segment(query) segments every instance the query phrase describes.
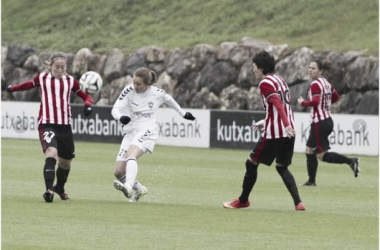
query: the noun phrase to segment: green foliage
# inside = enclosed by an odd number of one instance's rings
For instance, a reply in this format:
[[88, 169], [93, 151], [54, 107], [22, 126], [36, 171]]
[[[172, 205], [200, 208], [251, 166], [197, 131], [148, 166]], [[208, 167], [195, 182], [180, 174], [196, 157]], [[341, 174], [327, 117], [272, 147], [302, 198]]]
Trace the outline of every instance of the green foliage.
[[[242, 210], [227, 210], [222, 208], [222, 202], [238, 197], [241, 191], [241, 183], [245, 169], [244, 163], [249, 152], [245, 150], [202, 149], [156, 146], [154, 155], [145, 155], [139, 161], [139, 180], [149, 188], [149, 194], [136, 204], [127, 202], [122, 194], [112, 187], [114, 161], [120, 145], [76, 142], [76, 155], [66, 188], [72, 200], [62, 202], [57, 196], [52, 204], [44, 203], [42, 196], [44, 189], [42, 173], [44, 159], [38, 140], [28, 140], [2, 139], [2, 249], [49, 249], [66, 250], [92, 249], [265, 249], [366, 249], [378, 249], [378, 198], [378, 157], [361, 157], [362, 174], [356, 180], [348, 166], [319, 163], [318, 187], [300, 187], [299, 191], [307, 210], [303, 212], [296, 212], [289, 194], [273, 167], [260, 166], [258, 180], [250, 198], [252, 207]], [[304, 154], [295, 154], [291, 168], [298, 185], [307, 179]]]
[[169, 50], [176, 47], [190, 48], [199, 43], [205, 43], [215, 46], [224, 41], [238, 41], [245, 36], [261, 40], [267, 40], [274, 44], [286, 43], [293, 47], [309, 46], [314, 50], [332, 49], [338, 51], [369, 49], [368, 54], [377, 55], [379, 45], [378, 0], [350, 0], [340, 1], [322, 0], [314, 1], [310, 0], [248, 1], [212, 0], [179, 0], [175, 1], [153, 0], [133, 0], [129, 1], [113, 0], [82, 1], [70, 0], [2, 0], [2, 45], [15, 44], [33, 45], [42, 51], [60, 51], [74, 52], [86, 46], [96, 53], [108, 53], [114, 46], [127, 53], [131, 53], [138, 48], [149, 45], [161, 46]]

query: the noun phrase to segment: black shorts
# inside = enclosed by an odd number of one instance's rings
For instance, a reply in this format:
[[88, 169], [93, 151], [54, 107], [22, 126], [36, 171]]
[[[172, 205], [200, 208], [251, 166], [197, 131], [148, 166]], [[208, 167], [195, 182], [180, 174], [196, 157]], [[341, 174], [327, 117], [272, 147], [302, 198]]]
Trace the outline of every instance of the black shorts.
[[311, 125], [309, 137], [307, 141], [306, 146], [312, 148], [315, 153], [321, 153], [326, 151], [330, 149], [329, 143], [328, 136], [332, 133], [334, 124], [333, 125], [333, 121], [330, 117], [326, 119], [318, 122], [319, 123], [312, 123]]
[[75, 158], [75, 151], [71, 125], [67, 125], [45, 124], [39, 124], [39, 135], [43, 151], [44, 153], [48, 147], [53, 147], [57, 149], [59, 157], [69, 160]]
[[259, 141], [251, 152], [250, 157], [254, 160], [265, 165], [270, 166], [276, 158], [276, 163], [287, 166], [291, 165], [294, 148], [295, 141], [295, 137], [289, 138], [285, 137], [276, 139], [268, 139], [261, 137]]

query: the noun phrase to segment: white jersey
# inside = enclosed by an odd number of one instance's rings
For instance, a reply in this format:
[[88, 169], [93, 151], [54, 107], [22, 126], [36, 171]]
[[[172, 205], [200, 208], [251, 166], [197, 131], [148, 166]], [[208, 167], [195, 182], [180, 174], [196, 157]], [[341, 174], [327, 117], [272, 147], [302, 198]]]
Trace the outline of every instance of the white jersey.
[[150, 129], [154, 130], [156, 127], [156, 112], [159, 107], [164, 103], [173, 108], [183, 117], [186, 113], [172, 97], [163, 90], [154, 86], [150, 86], [145, 92], [141, 93], [136, 93], [134, 89], [133, 85], [127, 85], [123, 90], [119, 96], [113, 107], [112, 111], [112, 115], [114, 119], [119, 120], [123, 116], [129, 116], [132, 120], [123, 129], [124, 132], [132, 130], [137, 130]]

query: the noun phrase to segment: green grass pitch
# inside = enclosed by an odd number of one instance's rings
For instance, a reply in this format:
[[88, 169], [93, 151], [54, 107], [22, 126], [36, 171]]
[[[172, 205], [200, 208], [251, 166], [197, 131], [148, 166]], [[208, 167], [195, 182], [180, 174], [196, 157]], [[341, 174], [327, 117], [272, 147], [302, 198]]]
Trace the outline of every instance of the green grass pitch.
[[[114, 163], [119, 144], [76, 142], [76, 155], [66, 188], [72, 200], [63, 202], [56, 196], [52, 204], [45, 203], [42, 197], [44, 190], [42, 171], [44, 159], [38, 140], [28, 140], [2, 139], [2, 173], [2, 249], [52, 250], [101, 249], [266, 249], [378, 249], [379, 224], [378, 157], [360, 157], [361, 174], [356, 180], [348, 166], [320, 163], [317, 178], [318, 187], [298, 187], [307, 210], [303, 212], [296, 212], [290, 196], [274, 167], [260, 166], [257, 183], [250, 197], [251, 208], [239, 210], [222, 209], [222, 202], [237, 198], [240, 193], [248, 150], [202, 149], [156, 146], [154, 155], [144, 155], [139, 161], [139, 180], [148, 187], [150, 193], [138, 203], [128, 203], [121, 192], [114, 189], [112, 184]], [[291, 168], [298, 185], [307, 180], [304, 154], [295, 154]]]

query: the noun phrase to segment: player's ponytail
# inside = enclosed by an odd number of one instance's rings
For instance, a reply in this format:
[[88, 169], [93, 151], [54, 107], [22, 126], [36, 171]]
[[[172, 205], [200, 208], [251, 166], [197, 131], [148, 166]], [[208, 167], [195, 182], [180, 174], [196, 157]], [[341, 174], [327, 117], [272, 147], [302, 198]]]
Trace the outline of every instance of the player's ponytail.
[[157, 79], [157, 76], [155, 72], [148, 69], [148, 68], [143, 67], [138, 69], [134, 72], [134, 76], [139, 77], [141, 78], [146, 85], [151, 85], [155, 83]]
[[152, 79], [151, 81], [151, 85], [155, 83], [157, 79], [157, 76], [155, 72], [154, 71], [150, 71]]

